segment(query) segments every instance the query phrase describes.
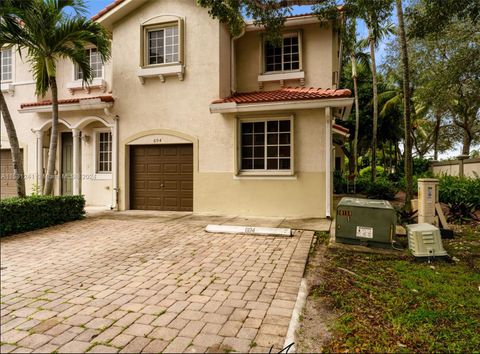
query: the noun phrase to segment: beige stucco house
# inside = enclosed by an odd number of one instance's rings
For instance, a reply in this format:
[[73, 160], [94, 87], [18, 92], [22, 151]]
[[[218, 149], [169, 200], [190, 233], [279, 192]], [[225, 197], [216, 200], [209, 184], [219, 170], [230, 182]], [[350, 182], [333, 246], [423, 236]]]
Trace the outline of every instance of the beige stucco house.
[[[60, 62], [58, 69], [58, 79], [61, 118], [55, 187], [55, 194], [84, 194], [88, 205], [118, 209], [142, 209], [188, 211], [204, 214], [303, 217], [329, 217], [331, 210], [334, 151], [331, 134], [348, 134], [334, 123], [348, 114], [352, 103], [350, 91], [338, 89], [341, 50], [339, 37], [330, 24], [320, 26], [316, 17], [308, 14], [287, 18], [281, 47], [274, 47], [263, 40], [262, 29], [246, 22], [244, 32], [236, 38], [231, 37], [226, 27], [210, 17], [206, 9], [197, 6], [193, 0], [117, 0], [93, 18], [112, 32], [112, 59], [106, 63], [101, 62], [94, 48], [88, 48], [95, 78], [88, 88], [82, 87], [81, 72], [70, 62]], [[51, 109], [49, 97], [36, 97], [30, 69], [13, 48], [3, 48], [1, 86], [16, 125], [23, 154], [28, 191], [42, 184], [48, 149]], [[1, 148], [2, 168], [2, 197], [14, 192], [8, 179], [9, 145], [2, 122]]]

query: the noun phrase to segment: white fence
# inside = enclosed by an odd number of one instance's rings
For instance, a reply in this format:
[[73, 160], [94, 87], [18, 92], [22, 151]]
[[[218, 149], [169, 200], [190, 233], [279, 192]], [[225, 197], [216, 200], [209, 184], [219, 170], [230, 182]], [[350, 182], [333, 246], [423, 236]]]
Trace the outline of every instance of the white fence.
[[[459, 176], [460, 165], [460, 161], [456, 160], [449, 161], [438, 161], [430, 163], [430, 168], [435, 175], [440, 175], [445, 174], [455, 176]], [[463, 165], [464, 175], [470, 177], [480, 177], [480, 158], [475, 158], [471, 159], [467, 159], [463, 160]]]

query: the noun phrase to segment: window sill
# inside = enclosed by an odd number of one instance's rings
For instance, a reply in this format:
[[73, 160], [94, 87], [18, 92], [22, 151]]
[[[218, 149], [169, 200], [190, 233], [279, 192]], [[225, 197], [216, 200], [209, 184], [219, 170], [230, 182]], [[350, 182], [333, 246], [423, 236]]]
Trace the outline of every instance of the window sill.
[[15, 91], [15, 86], [12, 81], [1, 82], [1, 91], [2, 93], [6, 93], [8, 92], [12, 97]]
[[112, 174], [110, 173], [104, 173], [106, 174], [99, 173], [95, 173], [94, 176], [95, 180], [111, 180], [112, 178]]
[[67, 88], [70, 92], [70, 94], [74, 95], [75, 91], [84, 90], [88, 93], [90, 93], [91, 89], [99, 89], [103, 91], [104, 92], [106, 92], [107, 85], [104, 79], [102, 78], [94, 78], [90, 84], [88, 85], [84, 84], [82, 80], [78, 80], [72, 81], [67, 83]]
[[234, 175], [234, 179], [253, 179], [253, 180], [257, 179], [280, 180], [296, 180], [297, 176], [294, 171], [283, 171], [279, 172], [269, 171], [241, 171]]
[[234, 181], [235, 180], [297, 180], [297, 175], [295, 174], [280, 175], [272, 174], [267, 174], [263, 175], [259, 174], [238, 174], [233, 176]]
[[161, 82], [165, 82], [165, 77], [170, 76], [177, 76], [180, 81], [183, 81], [185, 68], [181, 63], [172, 65], [150, 66], [139, 68], [137, 71], [137, 75], [139, 79], [141, 84], [145, 84], [145, 79], [150, 78], [158, 77]]
[[305, 83], [305, 71], [293, 71], [291, 72], [278, 72], [264, 73], [258, 76], [258, 82], [261, 89], [264, 82], [268, 82], [279, 81], [282, 86], [284, 85], [284, 81], [291, 80], [299, 80], [302, 87]]

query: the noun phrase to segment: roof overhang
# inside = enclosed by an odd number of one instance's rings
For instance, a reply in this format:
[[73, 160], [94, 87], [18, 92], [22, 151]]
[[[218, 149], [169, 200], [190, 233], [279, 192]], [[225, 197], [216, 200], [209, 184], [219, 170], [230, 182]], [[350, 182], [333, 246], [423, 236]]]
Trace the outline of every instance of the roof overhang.
[[[98, 98], [93, 99], [87, 99], [81, 100], [77, 103], [59, 104], [59, 112], [73, 111], [96, 110], [102, 110], [113, 106], [114, 102], [105, 102]], [[19, 109], [19, 113], [45, 113], [52, 112], [52, 104], [46, 105], [30, 106]]]
[[[286, 28], [300, 25], [313, 24], [318, 24], [320, 21], [316, 15], [306, 14], [307, 15], [297, 16], [288, 17], [285, 19], [284, 26]], [[264, 30], [264, 26], [255, 25], [253, 21], [249, 20], [246, 22], [245, 31], [247, 32]]]
[[341, 136], [347, 138], [350, 136], [349, 130], [348, 129], [343, 127], [336, 124], [333, 124], [332, 127], [332, 131], [333, 133]]
[[290, 101], [267, 102], [251, 103], [237, 103], [235, 102], [219, 103], [210, 104], [210, 113], [237, 113], [260, 112], [270, 111], [293, 110], [299, 110], [316, 109], [330, 107], [340, 109], [342, 118], [346, 119], [350, 113], [354, 98], [335, 98], [331, 99], [306, 100]]

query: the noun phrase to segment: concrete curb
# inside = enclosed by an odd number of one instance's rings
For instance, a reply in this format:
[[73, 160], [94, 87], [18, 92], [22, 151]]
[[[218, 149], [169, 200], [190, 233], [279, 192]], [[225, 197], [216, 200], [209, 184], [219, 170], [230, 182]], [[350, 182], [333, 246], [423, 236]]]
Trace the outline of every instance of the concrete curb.
[[307, 295], [308, 295], [307, 282], [306, 278], [302, 278], [297, 298], [289, 325], [286, 337], [284, 344], [284, 348], [286, 348], [293, 343], [287, 352], [295, 352], [295, 333], [300, 323], [299, 319], [306, 301]]

